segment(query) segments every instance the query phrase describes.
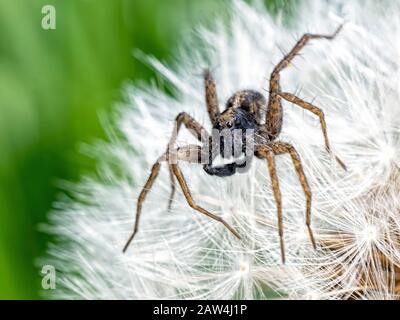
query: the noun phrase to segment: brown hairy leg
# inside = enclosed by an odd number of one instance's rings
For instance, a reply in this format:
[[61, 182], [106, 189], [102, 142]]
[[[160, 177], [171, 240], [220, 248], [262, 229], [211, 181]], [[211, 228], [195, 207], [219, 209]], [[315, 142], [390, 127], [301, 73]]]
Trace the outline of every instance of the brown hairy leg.
[[168, 149], [174, 149], [178, 134], [181, 128], [182, 124], [187, 128], [192, 135], [200, 141], [206, 141], [209, 137], [209, 135], [204, 127], [191, 116], [185, 112], [180, 112], [175, 119], [175, 125], [170, 139], [168, 145]]
[[[301, 99], [290, 93], [286, 93], [280, 92], [282, 93], [277, 94], [284, 99], [309, 111], [313, 113], [319, 117], [322, 131], [324, 136], [325, 144], [327, 152], [333, 155], [331, 150], [327, 132], [327, 127], [324, 114], [322, 110], [319, 108]], [[334, 156], [336, 160], [339, 164], [344, 170], [348, 170], [347, 169], [344, 163], [339, 157], [335, 156]]]
[[282, 200], [278, 177], [276, 169], [275, 159], [275, 155], [271, 147], [265, 145], [261, 147], [256, 151], [256, 155], [261, 158], [265, 158], [267, 161], [268, 168], [271, 180], [272, 189], [273, 191], [277, 209], [278, 221], [278, 231], [280, 242], [280, 246], [282, 263], [285, 263], [285, 250], [283, 234], [283, 221], [282, 204]]
[[[192, 135], [200, 141], [206, 141], [209, 139], [209, 135], [204, 127], [199, 123], [195, 119], [185, 112], [180, 112], [175, 120], [175, 125], [169, 142], [167, 148], [167, 155], [170, 150], [174, 150], [176, 141], [182, 124], [187, 128]], [[168, 211], [171, 211], [172, 204], [176, 189], [176, 186], [174, 174], [172, 172], [172, 168], [169, 164], [171, 191], [168, 202]]]
[[177, 164], [172, 164], [172, 169], [180, 185], [184, 195], [190, 207], [199, 212], [221, 223], [235, 236], [239, 239], [241, 239], [240, 235], [223, 219], [220, 217], [211, 213], [203, 208], [199, 206], [195, 203], [191, 194], [188, 186], [180, 169]]
[[[176, 161], [184, 161], [192, 163], [199, 163], [199, 161], [207, 150], [203, 150], [199, 145], [188, 145], [168, 152], [159, 157], [156, 162], [152, 167], [151, 172], [143, 188], [142, 189], [138, 198], [136, 210], [136, 216], [133, 231], [122, 251], [125, 252], [134, 238], [138, 231], [138, 230], [142, 207], [148, 193], [151, 189], [159, 173], [162, 162], [171, 160]], [[181, 187], [185, 197], [188, 203], [192, 208], [221, 223], [238, 238], [240, 239], [239, 234], [223, 219], [211, 213], [197, 205], [194, 201], [182, 173], [177, 165], [178, 164], [169, 164], [171, 171], [177, 179]]]
[[123, 252], [125, 252], [138, 231], [139, 222], [141, 213], [142, 205], [145, 199], [147, 194], [150, 190], [152, 187], [154, 182], [158, 175], [160, 168], [161, 164], [159, 159], [152, 167], [150, 176], [148, 178], [141, 192], [137, 201], [136, 214], [135, 222], [133, 231], [123, 249]]
[[342, 24], [334, 33], [330, 35], [310, 34], [308, 33], [303, 35], [287, 55], [285, 55], [281, 61], [276, 65], [272, 72], [270, 77], [269, 88], [269, 98], [267, 111], [266, 118], [266, 131], [270, 133], [271, 136], [276, 138], [279, 134], [281, 130], [282, 124], [282, 108], [279, 94], [281, 90], [280, 83], [280, 72], [287, 67], [294, 58], [298, 55], [301, 50], [310, 40], [315, 39], [326, 39], [330, 40], [334, 39], [341, 30], [343, 26]]
[[295, 148], [291, 144], [283, 142], [276, 142], [269, 145], [273, 151], [276, 155], [284, 154], [288, 153], [291, 157], [292, 161], [305, 195], [306, 201], [306, 224], [309, 234], [310, 240], [315, 250], [316, 248], [316, 244], [314, 236], [311, 227], [311, 211], [312, 193], [308, 181], [304, 172], [300, 157]]
[[[176, 117], [175, 122], [175, 126], [171, 137], [168, 146], [168, 150], [175, 148], [176, 139], [182, 124], [200, 141], [207, 141], [204, 139], [209, 139], [209, 135], [205, 129], [198, 122], [185, 112], [182, 112]], [[207, 68], [203, 73], [205, 93], [205, 100], [208, 113], [212, 124], [216, 124], [216, 122], [220, 115], [216, 83], [210, 71]], [[176, 185], [174, 175], [172, 172], [172, 168], [173, 167], [169, 166], [171, 186], [171, 192], [169, 197], [168, 206], [168, 211], [171, 211], [172, 204], [176, 189]]]
[[144, 186], [141, 191], [137, 201], [135, 222], [133, 232], [124, 247], [123, 252], [125, 252], [138, 231], [138, 229], [143, 202], [144, 202], [148, 193], [151, 189], [159, 173], [161, 164], [162, 162], [167, 161], [171, 158], [176, 159], [192, 162], [196, 156], [196, 153], [201, 152], [200, 146], [189, 145], [184, 147], [176, 149], [165, 153], [159, 157], [152, 167], [151, 172]]
[[306, 224], [311, 242], [315, 250], [316, 248], [316, 244], [312, 229], [311, 228], [311, 209], [312, 193], [303, 169], [299, 155], [293, 146], [287, 143], [281, 142], [275, 142], [259, 147], [255, 154], [259, 157], [267, 159], [269, 171], [271, 179], [271, 183], [277, 208], [278, 220], [278, 228], [281, 246], [281, 250], [282, 262], [285, 263], [285, 252], [283, 236], [283, 225], [282, 204], [281, 195], [274, 157], [275, 155], [288, 154], [290, 155], [301, 185], [305, 194], [306, 202]]
[[215, 125], [220, 115], [220, 112], [218, 102], [218, 97], [217, 92], [216, 83], [211, 73], [207, 68], [203, 73], [204, 80], [205, 94], [205, 98], [207, 110], [212, 124]]
[[167, 208], [168, 212], [171, 211], [172, 205], [172, 204], [176, 190], [176, 183], [172, 168], [171, 164], [170, 166], [169, 164], [169, 168], [170, 182], [171, 190], [170, 195], [168, 199], [168, 204]]

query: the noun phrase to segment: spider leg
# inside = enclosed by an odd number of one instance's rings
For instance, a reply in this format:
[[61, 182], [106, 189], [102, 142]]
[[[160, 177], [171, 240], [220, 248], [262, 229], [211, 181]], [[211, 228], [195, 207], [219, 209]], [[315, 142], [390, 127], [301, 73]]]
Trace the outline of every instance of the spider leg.
[[314, 236], [311, 227], [311, 209], [312, 193], [308, 181], [304, 172], [300, 157], [295, 148], [291, 144], [283, 142], [276, 142], [270, 145], [276, 155], [288, 153], [291, 157], [292, 161], [305, 195], [306, 201], [306, 224], [311, 242], [315, 250], [316, 248], [316, 244]]
[[[125, 252], [138, 231], [138, 229], [142, 207], [142, 205], [148, 193], [151, 189], [156, 178], [157, 178], [162, 162], [171, 160], [176, 161], [177, 159], [192, 162], [198, 161], [199, 157], [198, 155], [201, 150], [202, 149], [198, 146], [189, 145], [184, 147], [176, 149], [173, 151], [169, 151], [160, 156], [157, 160], [153, 165], [149, 176], [145, 184], [140, 193], [137, 201], [135, 222], [133, 231], [125, 246], [124, 247], [123, 252]], [[171, 179], [174, 178], [171, 166], [170, 167], [172, 175]], [[175, 179], [174, 182], [174, 190], [175, 188]]]
[[[290, 93], [284, 93], [282, 92], [277, 94], [284, 99], [309, 111], [318, 116], [320, 121], [321, 127], [323, 134], [325, 142], [326, 149], [328, 153], [332, 154], [328, 137], [327, 131], [327, 127], [324, 114], [322, 110], [319, 108], [301, 99]], [[335, 159], [344, 170], [347, 170], [346, 166], [344, 163], [339, 157], [335, 156]]]
[[180, 112], [175, 119], [175, 125], [168, 145], [168, 149], [174, 149], [178, 134], [182, 125], [183, 124], [195, 138], [197, 138], [200, 142], [205, 141], [209, 138], [209, 135], [204, 127], [191, 116], [185, 112]]
[[329, 35], [315, 34], [308, 33], [304, 34], [296, 44], [287, 55], [285, 55], [283, 59], [277, 64], [272, 73], [274, 74], [278, 73], [288, 66], [293, 59], [298, 55], [302, 48], [304, 48], [309, 41], [313, 39], [322, 39], [333, 40], [341, 30], [343, 28], [343, 24], [338, 27], [334, 33]]
[[142, 206], [147, 194], [150, 190], [152, 187], [154, 182], [158, 175], [160, 169], [161, 163], [160, 159], [158, 159], [156, 163], [152, 166], [151, 173], [142, 189], [138, 199], [137, 201], [136, 214], [135, 222], [133, 231], [123, 249], [123, 252], [125, 252], [129, 246], [131, 242], [137, 233], [139, 224]]
[[265, 158], [267, 160], [268, 168], [271, 180], [272, 189], [273, 191], [277, 209], [278, 221], [278, 230], [280, 242], [281, 255], [282, 263], [285, 264], [285, 250], [283, 234], [283, 223], [282, 204], [282, 200], [278, 176], [276, 170], [275, 158], [275, 154], [273, 150], [269, 146], [265, 145], [261, 147], [256, 151], [257, 156], [261, 158]]
[[[167, 148], [167, 154], [169, 150], [174, 150], [176, 141], [182, 124], [187, 128], [192, 135], [200, 141], [208, 141], [209, 135], [203, 126], [195, 120], [195, 119], [185, 112], [181, 112], [183, 113], [179, 113], [175, 120], [175, 125], [169, 142]], [[175, 185], [175, 179], [172, 170], [171, 166], [169, 166], [171, 191], [169, 198], [168, 205], [168, 211], [170, 211], [175, 193], [176, 188]]]
[[215, 126], [216, 122], [220, 115], [220, 111], [219, 109], [217, 92], [216, 83], [211, 73], [207, 68], [203, 73], [205, 90], [205, 97], [207, 109], [211, 122]]
[[277, 142], [262, 146], [256, 151], [258, 157], [266, 158], [268, 162], [268, 166], [271, 178], [271, 182], [277, 207], [278, 217], [278, 225], [281, 248], [282, 261], [285, 262], [285, 253], [283, 239], [283, 224], [282, 211], [281, 194], [279, 186], [279, 183], [276, 171], [274, 156], [288, 153], [291, 157], [294, 166], [306, 198], [306, 224], [308, 231], [310, 240], [315, 250], [316, 248], [316, 244], [312, 229], [311, 228], [311, 209], [312, 193], [303, 169], [299, 155], [293, 146], [287, 143], [281, 142]]
[[[151, 189], [159, 173], [162, 161], [176, 161], [180, 160], [192, 163], [200, 163], [203, 155], [207, 150], [202, 149], [199, 145], [188, 145], [168, 152], [159, 157], [156, 162], [152, 167], [151, 172], [146, 182], [139, 195], [136, 208], [136, 216], [133, 231], [122, 251], [125, 252], [134, 238], [138, 231], [142, 207], [148, 193]], [[196, 204], [193, 199], [182, 173], [177, 165], [170, 163], [169, 166], [173, 174], [177, 179], [188, 203], [192, 208], [221, 223], [237, 237], [240, 238], [237, 232], [223, 219], [207, 211]]]
[[223, 219], [220, 217], [211, 213], [203, 208], [199, 206], [195, 203], [191, 194], [188, 186], [180, 169], [177, 164], [172, 164], [172, 169], [180, 185], [184, 195], [190, 207], [199, 212], [221, 223], [235, 236], [239, 239], [241, 239], [240, 235]]
[[176, 185], [175, 178], [171, 165], [169, 165], [169, 169], [170, 179], [171, 190], [168, 202], [167, 210], [170, 211], [172, 207], [172, 204], [176, 189]]
[[304, 34], [291, 50], [288, 54], [286, 54], [283, 58], [275, 67], [272, 72], [270, 77], [269, 88], [269, 98], [267, 111], [266, 116], [266, 121], [265, 125], [266, 129], [272, 136], [276, 138], [279, 134], [281, 130], [282, 126], [282, 108], [279, 93], [281, 91], [280, 80], [280, 72], [288, 66], [294, 58], [298, 55], [301, 50], [310, 40], [315, 39], [326, 39], [330, 40], [334, 39], [341, 30], [343, 26], [342, 24], [334, 33], [330, 35], [310, 34]]

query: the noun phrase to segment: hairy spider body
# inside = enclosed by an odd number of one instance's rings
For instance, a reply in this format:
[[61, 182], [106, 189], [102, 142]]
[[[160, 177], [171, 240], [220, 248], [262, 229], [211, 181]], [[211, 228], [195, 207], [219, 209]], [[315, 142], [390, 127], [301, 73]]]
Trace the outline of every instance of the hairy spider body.
[[[178, 165], [179, 161], [203, 164], [203, 168], [208, 174], [220, 177], [231, 176], [247, 166], [251, 160], [253, 155], [260, 159], [266, 160], [268, 169], [271, 179], [271, 185], [275, 199], [278, 218], [278, 225], [282, 262], [285, 263], [285, 250], [283, 236], [283, 219], [281, 195], [275, 162], [275, 155], [288, 154], [291, 158], [306, 199], [306, 211], [305, 220], [312, 246], [316, 249], [316, 244], [311, 227], [311, 204], [312, 194], [299, 155], [294, 147], [288, 143], [277, 141], [282, 128], [283, 111], [282, 106], [282, 99], [311, 112], [319, 117], [326, 150], [331, 153], [324, 114], [321, 109], [289, 93], [282, 92], [280, 84], [280, 72], [285, 69], [304, 46], [312, 39], [333, 39], [343, 27], [341, 26], [331, 35], [304, 34], [292, 49], [275, 67], [270, 76], [268, 101], [261, 93], [251, 90], [242, 90], [237, 92], [227, 101], [225, 110], [221, 113], [218, 104], [216, 84], [209, 70], [204, 71], [205, 98], [207, 109], [212, 125], [212, 132], [211, 136], [198, 122], [185, 112], [180, 113], [175, 120], [175, 126], [166, 151], [155, 163], [137, 201], [136, 218], [133, 231], [123, 250], [125, 252], [138, 230], [142, 205], [159, 172], [162, 162], [167, 162], [169, 167], [171, 182], [171, 192], [167, 208], [171, 208], [172, 202], [175, 192], [175, 185], [177, 180], [190, 207], [199, 212], [221, 223], [234, 235], [240, 239], [240, 235], [225, 220], [197, 205], [194, 200], [184, 177]], [[174, 147], [182, 123], [203, 145], [189, 145], [178, 148]], [[212, 164], [217, 156], [224, 158], [233, 158], [230, 163], [217, 166]], [[336, 156], [335, 158], [342, 168], [346, 169], [345, 164]], [[244, 160], [239, 159], [244, 155]]]
[[231, 157], [235, 160], [244, 154], [245, 155], [253, 150], [247, 150], [249, 143], [248, 139], [252, 139], [248, 135], [249, 130], [253, 132], [253, 136], [257, 131], [261, 122], [261, 115], [260, 111], [266, 108], [266, 101], [264, 97], [261, 93], [251, 90], [244, 90], [236, 93], [227, 101], [226, 108], [222, 114], [217, 118], [213, 127], [213, 132], [209, 147], [209, 154], [208, 163], [203, 166], [204, 171], [211, 175], [222, 177], [230, 176], [236, 173], [238, 168], [242, 168], [246, 166], [246, 162], [239, 163], [235, 162], [216, 167], [212, 164], [214, 159], [218, 154], [223, 158]]

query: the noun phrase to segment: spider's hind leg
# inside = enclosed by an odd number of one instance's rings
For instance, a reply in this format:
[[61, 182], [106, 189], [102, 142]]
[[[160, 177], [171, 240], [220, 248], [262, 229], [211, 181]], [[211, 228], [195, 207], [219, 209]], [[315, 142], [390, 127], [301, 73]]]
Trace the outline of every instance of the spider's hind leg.
[[310, 40], [317, 39], [323, 39], [332, 40], [336, 37], [343, 27], [342, 23], [336, 30], [333, 34], [328, 35], [318, 34], [314, 34], [308, 33], [304, 34], [291, 50], [288, 54], [284, 56], [282, 60], [276, 65], [273, 71], [273, 75], [278, 73], [288, 66], [290, 63], [299, 53], [306, 45]]
[[203, 73], [204, 80], [205, 94], [205, 98], [207, 110], [212, 124], [215, 125], [220, 115], [220, 112], [218, 102], [218, 97], [217, 92], [216, 83], [211, 73], [208, 69], [205, 69]]
[[[288, 101], [304, 109], [309, 111], [318, 116], [320, 121], [322, 133], [323, 133], [325, 143], [325, 147], [328, 153], [332, 155], [333, 155], [331, 149], [327, 132], [327, 127], [324, 114], [322, 110], [319, 108], [301, 99], [290, 93], [286, 93], [280, 92], [279, 96]], [[339, 164], [344, 170], [347, 170], [346, 166], [342, 160], [337, 156], [334, 156], [336, 160]]]
[[335, 38], [344, 25], [340, 25], [334, 33], [330, 35], [312, 34], [308, 33], [303, 35], [300, 39], [290, 51], [289, 53], [284, 56], [281, 60], [274, 68], [270, 76], [269, 87], [269, 98], [266, 116], [266, 122], [265, 126], [267, 131], [275, 138], [281, 133], [283, 113], [282, 115], [281, 97], [278, 95], [281, 90], [280, 81], [280, 72], [284, 70], [306, 45], [311, 39], [326, 39], [331, 40]]

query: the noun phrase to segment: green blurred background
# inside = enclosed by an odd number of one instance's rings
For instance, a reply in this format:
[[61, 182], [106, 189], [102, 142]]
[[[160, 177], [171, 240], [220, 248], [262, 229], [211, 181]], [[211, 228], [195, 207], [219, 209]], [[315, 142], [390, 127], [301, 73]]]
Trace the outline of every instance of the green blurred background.
[[[90, 143], [99, 138], [106, 138], [99, 120], [99, 112], [110, 113], [113, 103], [121, 99], [121, 88], [124, 80], [149, 81], [154, 76], [153, 71], [132, 56], [133, 49], [137, 48], [160, 59], [167, 60], [172, 57], [184, 32], [197, 25], [211, 23], [218, 14], [226, 14], [226, 1], [218, 0], [0, 0], [0, 299], [40, 299], [40, 271], [35, 266], [35, 259], [43, 255], [48, 236], [38, 231], [38, 224], [46, 221], [46, 216], [59, 192], [58, 183], [61, 179], [75, 181], [83, 174], [95, 171], [95, 161], [79, 153], [79, 143], [84, 142]], [[49, 4], [56, 8], [56, 30], [45, 30], [41, 28], [42, 7]], [[266, 1], [268, 7], [274, 9], [284, 6], [286, 1]]]

